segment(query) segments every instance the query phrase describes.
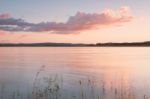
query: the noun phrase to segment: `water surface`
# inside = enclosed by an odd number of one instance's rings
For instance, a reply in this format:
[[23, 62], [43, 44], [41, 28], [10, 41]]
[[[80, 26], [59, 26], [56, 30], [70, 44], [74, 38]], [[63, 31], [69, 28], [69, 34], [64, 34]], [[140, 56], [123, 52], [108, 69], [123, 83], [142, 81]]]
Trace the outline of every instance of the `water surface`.
[[[40, 98], [38, 99], [48, 99], [49, 96], [52, 99], [146, 99], [150, 98], [150, 48], [146, 47], [1, 47], [0, 50], [0, 99], [36, 99], [35, 93], [38, 93]], [[49, 94], [45, 94], [47, 89], [54, 90]]]

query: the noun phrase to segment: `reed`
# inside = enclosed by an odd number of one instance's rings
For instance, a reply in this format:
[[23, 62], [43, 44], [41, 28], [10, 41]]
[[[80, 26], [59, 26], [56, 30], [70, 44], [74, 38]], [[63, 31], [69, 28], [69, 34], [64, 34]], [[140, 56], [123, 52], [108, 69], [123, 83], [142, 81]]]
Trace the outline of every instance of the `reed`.
[[[102, 80], [103, 81], [98, 81], [93, 78], [89, 78], [89, 77], [82, 79], [84, 78], [73, 80], [70, 81], [74, 83], [72, 84], [71, 84], [67, 82], [68, 80], [66, 79], [61, 75], [56, 74], [44, 76], [40, 76], [43, 74], [41, 73], [45, 73], [45, 66], [42, 66], [37, 72], [35, 75], [35, 77], [33, 83], [33, 88], [31, 88], [32, 90], [26, 94], [26, 95], [19, 90], [14, 91], [14, 89], [12, 93], [7, 94], [7, 98], [6, 95], [3, 95], [4, 93], [6, 94], [7, 92], [7, 90], [5, 90], [6, 86], [4, 84], [1, 88], [0, 99], [136, 99], [133, 89], [134, 88], [127, 88], [123, 86], [122, 79], [121, 80], [119, 84], [119, 85], [113, 82], [111, 82], [111, 86], [109, 87], [107, 87], [106, 83]], [[145, 93], [143, 96], [143, 99], [149, 99], [149, 98]]]

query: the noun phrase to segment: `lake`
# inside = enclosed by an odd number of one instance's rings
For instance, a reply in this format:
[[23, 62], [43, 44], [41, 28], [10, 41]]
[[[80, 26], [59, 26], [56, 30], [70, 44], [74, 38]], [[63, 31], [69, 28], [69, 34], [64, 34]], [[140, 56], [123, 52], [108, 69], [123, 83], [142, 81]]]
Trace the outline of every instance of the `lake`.
[[149, 99], [150, 97], [150, 47], [0, 47], [0, 99]]

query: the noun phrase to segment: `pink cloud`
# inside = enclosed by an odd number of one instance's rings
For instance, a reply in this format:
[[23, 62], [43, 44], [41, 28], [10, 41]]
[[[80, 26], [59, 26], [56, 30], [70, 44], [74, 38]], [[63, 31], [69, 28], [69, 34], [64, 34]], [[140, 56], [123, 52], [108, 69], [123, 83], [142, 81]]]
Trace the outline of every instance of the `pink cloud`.
[[129, 7], [125, 6], [124, 6], [122, 7], [118, 10], [114, 11], [115, 10], [107, 9], [105, 10], [101, 13], [92, 13], [92, 14], [90, 13], [78, 12], [73, 16], [70, 17], [66, 23], [55, 23], [54, 22], [53, 27], [51, 27], [52, 25], [51, 26], [48, 22], [47, 24], [46, 27], [42, 27], [46, 23], [43, 23], [43, 25], [39, 26], [41, 28], [36, 28], [35, 26], [34, 31], [46, 31], [51, 30], [55, 33], [73, 33], [73, 32], [77, 33], [81, 31], [97, 28], [101, 28], [113, 26], [117, 24], [118, 25], [122, 25], [122, 24], [127, 22], [131, 22], [134, 18], [130, 13], [130, 11]]
[[119, 10], [120, 13], [123, 14], [128, 14], [129, 16], [130, 12], [130, 8], [127, 6], [122, 6]]
[[29, 36], [24, 34], [19, 37], [20, 38], [24, 38]]
[[35, 24], [33, 23], [25, 22], [25, 21], [21, 19], [7, 18], [9, 19], [0, 20], [0, 26], [3, 25], [3, 27], [0, 27], [1, 30], [10, 31], [17, 31], [42, 32], [46, 32], [48, 31], [52, 33], [66, 34], [73, 33], [78, 33], [82, 31], [97, 28], [101, 28], [113, 26], [117, 24], [117, 25], [121, 25], [127, 22], [131, 22], [134, 18], [130, 13], [130, 9], [128, 6], [124, 6], [116, 10], [106, 9], [100, 13], [91, 13], [77, 12], [74, 16], [70, 16], [68, 20], [67, 21], [63, 23], [51, 22], [43, 22]]
[[10, 41], [8, 40], [0, 40], [0, 43], [8, 43]]
[[0, 19], [7, 19], [11, 17], [10, 14], [6, 13], [2, 13], [4, 14], [0, 14]]
[[0, 31], [0, 35], [5, 35], [9, 33], [9, 32], [1, 30]]

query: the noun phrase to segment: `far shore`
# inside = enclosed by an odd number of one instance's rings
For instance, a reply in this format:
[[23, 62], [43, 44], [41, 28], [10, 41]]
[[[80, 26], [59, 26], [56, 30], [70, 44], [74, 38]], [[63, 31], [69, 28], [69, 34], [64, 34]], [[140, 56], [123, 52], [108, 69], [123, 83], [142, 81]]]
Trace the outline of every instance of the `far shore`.
[[90, 44], [76, 43], [0, 43], [0, 47], [150, 47], [150, 41], [145, 41], [147, 42], [134, 42], [120, 43], [111, 43], [113, 42], [106, 43], [102, 43]]

